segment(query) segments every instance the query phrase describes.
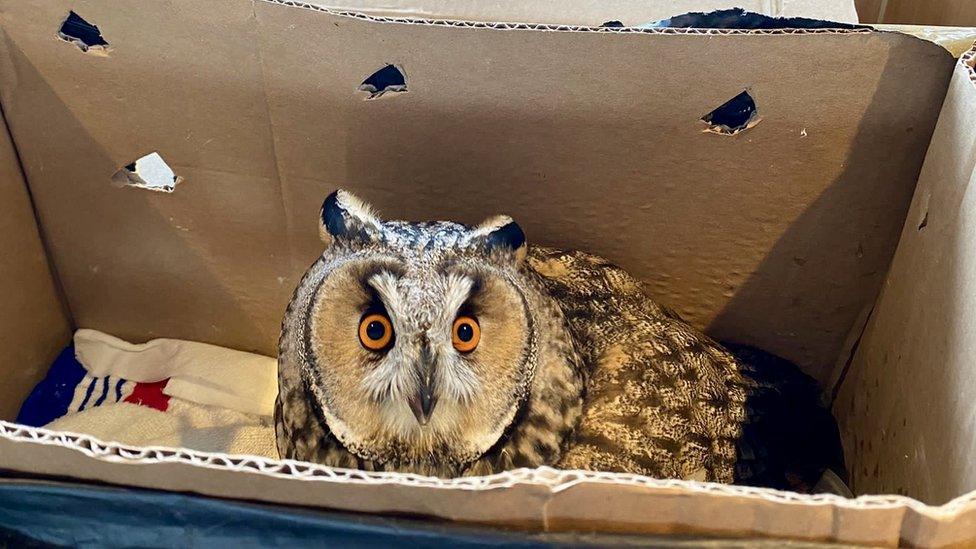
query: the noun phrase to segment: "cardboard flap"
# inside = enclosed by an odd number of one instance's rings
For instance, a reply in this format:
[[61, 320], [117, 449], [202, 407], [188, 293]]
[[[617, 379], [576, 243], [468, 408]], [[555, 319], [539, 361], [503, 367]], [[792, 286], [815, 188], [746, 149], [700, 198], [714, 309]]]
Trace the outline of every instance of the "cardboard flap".
[[628, 25], [637, 25], [693, 11], [709, 11], [738, 7], [772, 16], [791, 17], [806, 17], [831, 21], [857, 23], [858, 17], [853, 0], [656, 0], [636, 2], [625, 0], [615, 0], [596, 2], [585, 0], [565, 0], [558, 2], [505, 2], [478, 0], [461, 2], [446, 0], [316, 0], [307, 2], [312, 5], [342, 11], [365, 13], [373, 16], [439, 20], [534, 23], [597, 26], [607, 21], [616, 20]]
[[976, 40], [976, 27], [957, 27], [883, 24], [884, 25], [872, 25], [875, 29], [895, 31], [918, 37], [941, 45], [956, 57], [960, 57], [970, 50]]
[[976, 54], [972, 51], [957, 64], [888, 278], [835, 405], [857, 493], [905, 493], [935, 503], [976, 488], [976, 470], [972, 465], [976, 447], [976, 417], [972, 414], [976, 391], [976, 255], [976, 113], [976, 72], [973, 67]]
[[[644, 280], [649, 292], [716, 336], [758, 345], [798, 362], [825, 381], [854, 323], [873, 301], [891, 257], [951, 69], [951, 56], [933, 44], [895, 33], [816, 31], [638, 31], [472, 24], [400, 23], [263, 1], [223, 0], [208, 2], [180, 1], [142, 7], [137, 17], [109, 2], [0, 3], [5, 38], [0, 63], [0, 91], [78, 325], [96, 328], [133, 341], [166, 336], [273, 354], [284, 307], [303, 271], [321, 250], [314, 224], [323, 196], [340, 185], [371, 201], [390, 218], [449, 218], [472, 223], [502, 211], [519, 220], [533, 243], [588, 250], [610, 258]], [[155, 151], [183, 181], [170, 193], [112, 184], [113, 174]], [[700, 119], [746, 89], [757, 105], [758, 123], [732, 136], [711, 133]], [[107, 45], [95, 55], [56, 35], [70, 8], [96, 28]], [[390, 63], [402, 70], [406, 90], [372, 99], [360, 86]]]
[[0, 384], [0, 419], [12, 419], [16, 416], [23, 398], [44, 375], [51, 363], [60, 351], [70, 340], [71, 328], [43, 246], [27, 188], [15, 150], [2, 116], [0, 116], [0, 203], [3, 209], [0, 221], [0, 321], [0, 370], [2, 377]]

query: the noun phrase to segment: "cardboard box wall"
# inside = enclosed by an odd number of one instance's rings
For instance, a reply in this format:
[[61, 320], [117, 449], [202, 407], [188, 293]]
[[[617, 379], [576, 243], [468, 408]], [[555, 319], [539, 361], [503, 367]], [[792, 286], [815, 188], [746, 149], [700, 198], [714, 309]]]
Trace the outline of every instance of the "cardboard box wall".
[[[392, 21], [280, 3], [225, 0], [144, 5], [97, 2], [1, 3], [0, 100], [17, 149], [6, 148], [12, 192], [11, 240], [24, 243], [5, 262], [36, 262], [34, 271], [13, 271], [4, 282], [26, 297], [3, 322], [14, 325], [22, 318], [46, 327], [10, 342], [36, 353], [26, 358], [38, 376], [66, 337], [68, 321], [137, 340], [166, 335], [273, 353], [280, 315], [300, 274], [320, 250], [314, 225], [321, 197], [338, 185], [356, 191], [395, 218], [447, 217], [473, 223], [497, 211], [513, 214], [537, 243], [588, 249], [614, 259], [646, 281], [648, 291], [715, 335], [760, 345], [796, 361], [829, 388], [843, 381], [838, 408], [859, 492], [879, 487], [867, 462], [886, 468], [891, 456], [859, 444], [880, 419], [870, 414], [905, 399], [894, 378], [868, 400], [873, 409], [845, 408], [859, 385], [874, 383], [869, 354], [889, 332], [937, 346], [940, 332], [918, 318], [900, 333], [898, 309], [880, 300], [867, 332], [850, 360], [899, 240], [919, 173], [954, 63], [939, 47], [899, 34], [863, 32], [647, 32]], [[0, 468], [248, 499], [375, 512], [397, 512], [552, 530], [584, 527], [611, 531], [751, 534], [866, 543], [932, 545], [975, 541], [976, 507], [969, 496], [935, 508], [904, 497], [833, 498], [596, 473], [520, 471], [487, 478], [444, 481], [410, 476], [339, 471], [302, 464], [174, 450], [131, 448], [0, 422]], [[972, 149], [957, 149], [952, 127], [974, 98], [969, 66], [958, 65], [947, 104], [924, 173], [963, 173]], [[929, 482], [914, 481], [912, 467], [894, 466], [885, 476], [911, 495], [939, 503], [973, 488], [971, 477], [930, 458]], [[171, 195], [111, 185], [115, 170], [155, 150], [186, 180]], [[746, 88], [755, 96], [763, 122], [737, 137], [702, 134], [698, 118]], [[53, 35], [69, 8], [98, 25], [112, 49], [107, 57], [88, 55]], [[367, 101], [355, 90], [367, 75], [391, 61], [405, 68], [409, 92]], [[23, 189], [14, 154], [18, 152], [58, 280], [51, 279]], [[929, 427], [921, 400], [902, 417], [905, 441]], [[952, 421], [940, 431], [954, 449], [972, 439], [973, 425]], [[913, 353], [898, 368], [922, 376], [941, 365]], [[3, 394], [8, 415], [30, 387], [25, 380]], [[890, 278], [912, 293], [915, 283], [897, 258]], [[942, 389], [945, 398], [965, 395], [963, 379]], [[934, 187], [951, 194], [964, 180], [951, 178]], [[69, 315], [58, 308], [57, 285], [62, 285]], [[959, 355], [953, 370], [962, 376], [969, 364]]]
[[667, 18], [673, 15], [699, 11], [703, 12], [738, 7], [754, 12], [779, 17], [806, 17], [831, 21], [858, 23], [858, 14], [853, 0], [660, 0], [636, 2], [627, 0], [614, 0], [595, 2], [584, 0], [565, 0], [558, 3], [538, 1], [520, 2], [489, 1], [459, 2], [448, 0], [312, 0], [307, 4], [339, 10], [348, 10], [376, 17], [406, 18], [436, 20], [530, 23], [597, 26], [609, 20], [621, 21], [624, 25], [633, 26]]
[[857, 0], [857, 10], [863, 22], [924, 25], [963, 26], [976, 26], [976, 8], [970, 0]]

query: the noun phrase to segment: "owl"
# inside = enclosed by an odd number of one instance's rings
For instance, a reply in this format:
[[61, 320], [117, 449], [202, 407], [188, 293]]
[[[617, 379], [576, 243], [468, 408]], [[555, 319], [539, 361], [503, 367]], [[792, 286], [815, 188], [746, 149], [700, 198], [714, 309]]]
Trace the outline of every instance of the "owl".
[[[816, 388], [801, 381], [793, 394], [780, 394], [782, 374], [758, 376], [731, 353], [646, 296], [639, 281], [605, 259], [582, 252], [529, 246], [520, 225], [507, 216], [491, 217], [475, 227], [446, 221], [414, 222], [383, 220], [353, 194], [339, 190], [326, 197], [320, 213], [320, 235], [328, 246], [302, 278], [284, 316], [279, 347], [279, 392], [275, 416], [277, 443], [282, 458], [371, 471], [397, 471], [444, 477], [489, 474], [521, 467], [553, 466], [558, 468], [626, 472], [652, 476], [729, 483], [761, 478], [769, 486], [784, 480], [789, 472], [774, 447], [783, 440], [766, 442], [755, 433], [774, 439], [790, 438], [794, 426], [779, 428], [765, 419], [781, 413], [797, 392], [815, 396]], [[818, 463], [801, 479], [811, 486], [826, 466]], [[759, 409], [749, 400], [759, 395]]]

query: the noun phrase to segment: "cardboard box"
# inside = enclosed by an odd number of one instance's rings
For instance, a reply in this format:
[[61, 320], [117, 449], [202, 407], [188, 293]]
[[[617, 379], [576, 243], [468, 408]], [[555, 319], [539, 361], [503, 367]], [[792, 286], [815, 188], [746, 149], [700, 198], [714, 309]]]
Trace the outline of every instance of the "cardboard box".
[[557, 3], [537, 1], [533, 2], [476, 1], [460, 2], [447, 0], [312, 0], [306, 4], [342, 11], [346, 10], [377, 17], [462, 21], [530, 23], [595, 26], [608, 20], [616, 20], [628, 25], [637, 25], [667, 18], [673, 15], [699, 11], [703, 12], [738, 7], [754, 12], [778, 17], [807, 17], [825, 20], [852, 23], [858, 22], [858, 15], [854, 2], [847, 0], [657, 0], [641, 2], [614, 0], [595, 2], [584, 0], [566, 0]]
[[857, 9], [862, 21], [876, 23], [958, 26], [976, 26], [976, 10], [970, 0], [857, 0]]
[[[134, 448], [0, 421], [0, 469], [20, 474], [65, 477], [234, 498], [379, 513], [399, 513], [532, 529], [747, 535], [883, 545], [976, 545], [976, 475], [969, 465], [976, 425], [972, 419], [973, 315], [970, 184], [976, 159], [974, 54], [957, 62], [941, 47], [903, 34], [867, 31], [733, 31], [612, 29], [556, 24], [400, 20], [285, 1], [224, 0], [153, 3], [54, 0], [38, 5], [0, 1], [0, 102], [9, 133], [0, 131], [2, 238], [0, 322], [2, 417], [9, 418], [75, 327], [93, 327], [132, 340], [172, 336], [273, 354], [283, 309], [304, 270], [321, 251], [314, 222], [322, 197], [339, 185], [363, 195], [390, 217], [474, 222], [493, 212], [510, 213], [536, 243], [584, 249], [609, 257], [646, 281], [646, 290], [716, 337], [757, 345], [797, 362], [833, 394], [858, 494], [905, 493], [846, 499], [626, 475], [541, 469], [454, 480], [333, 469], [302, 463], [159, 448]], [[733, 136], [704, 132], [700, 118], [745, 89], [756, 99], [761, 122]], [[116, 173], [154, 151], [184, 180], [168, 193], [112, 183]], [[97, 26], [108, 47], [86, 51], [56, 35], [70, 9]], [[407, 90], [368, 101], [359, 84], [389, 63], [404, 69]]]

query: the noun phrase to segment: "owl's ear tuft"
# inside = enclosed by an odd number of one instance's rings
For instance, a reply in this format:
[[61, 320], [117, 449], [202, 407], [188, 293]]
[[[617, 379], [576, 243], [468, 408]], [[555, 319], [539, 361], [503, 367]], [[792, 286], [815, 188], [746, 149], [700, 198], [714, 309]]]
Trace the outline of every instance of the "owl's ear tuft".
[[474, 229], [474, 239], [481, 241], [486, 250], [504, 250], [512, 253], [518, 263], [524, 258], [527, 250], [525, 234], [519, 225], [508, 216], [498, 216], [487, 220]]
[[337, 240], [343, 240], [351, 242], [370, 242], [379, 238], [382, 230], [381, 222], [373, 211], [371, 207], [354, 195], [343, 190], [339, 189], [330, 194], [323, 203], [320, 213], [320, 236], [325, 243], [330, 244]]

